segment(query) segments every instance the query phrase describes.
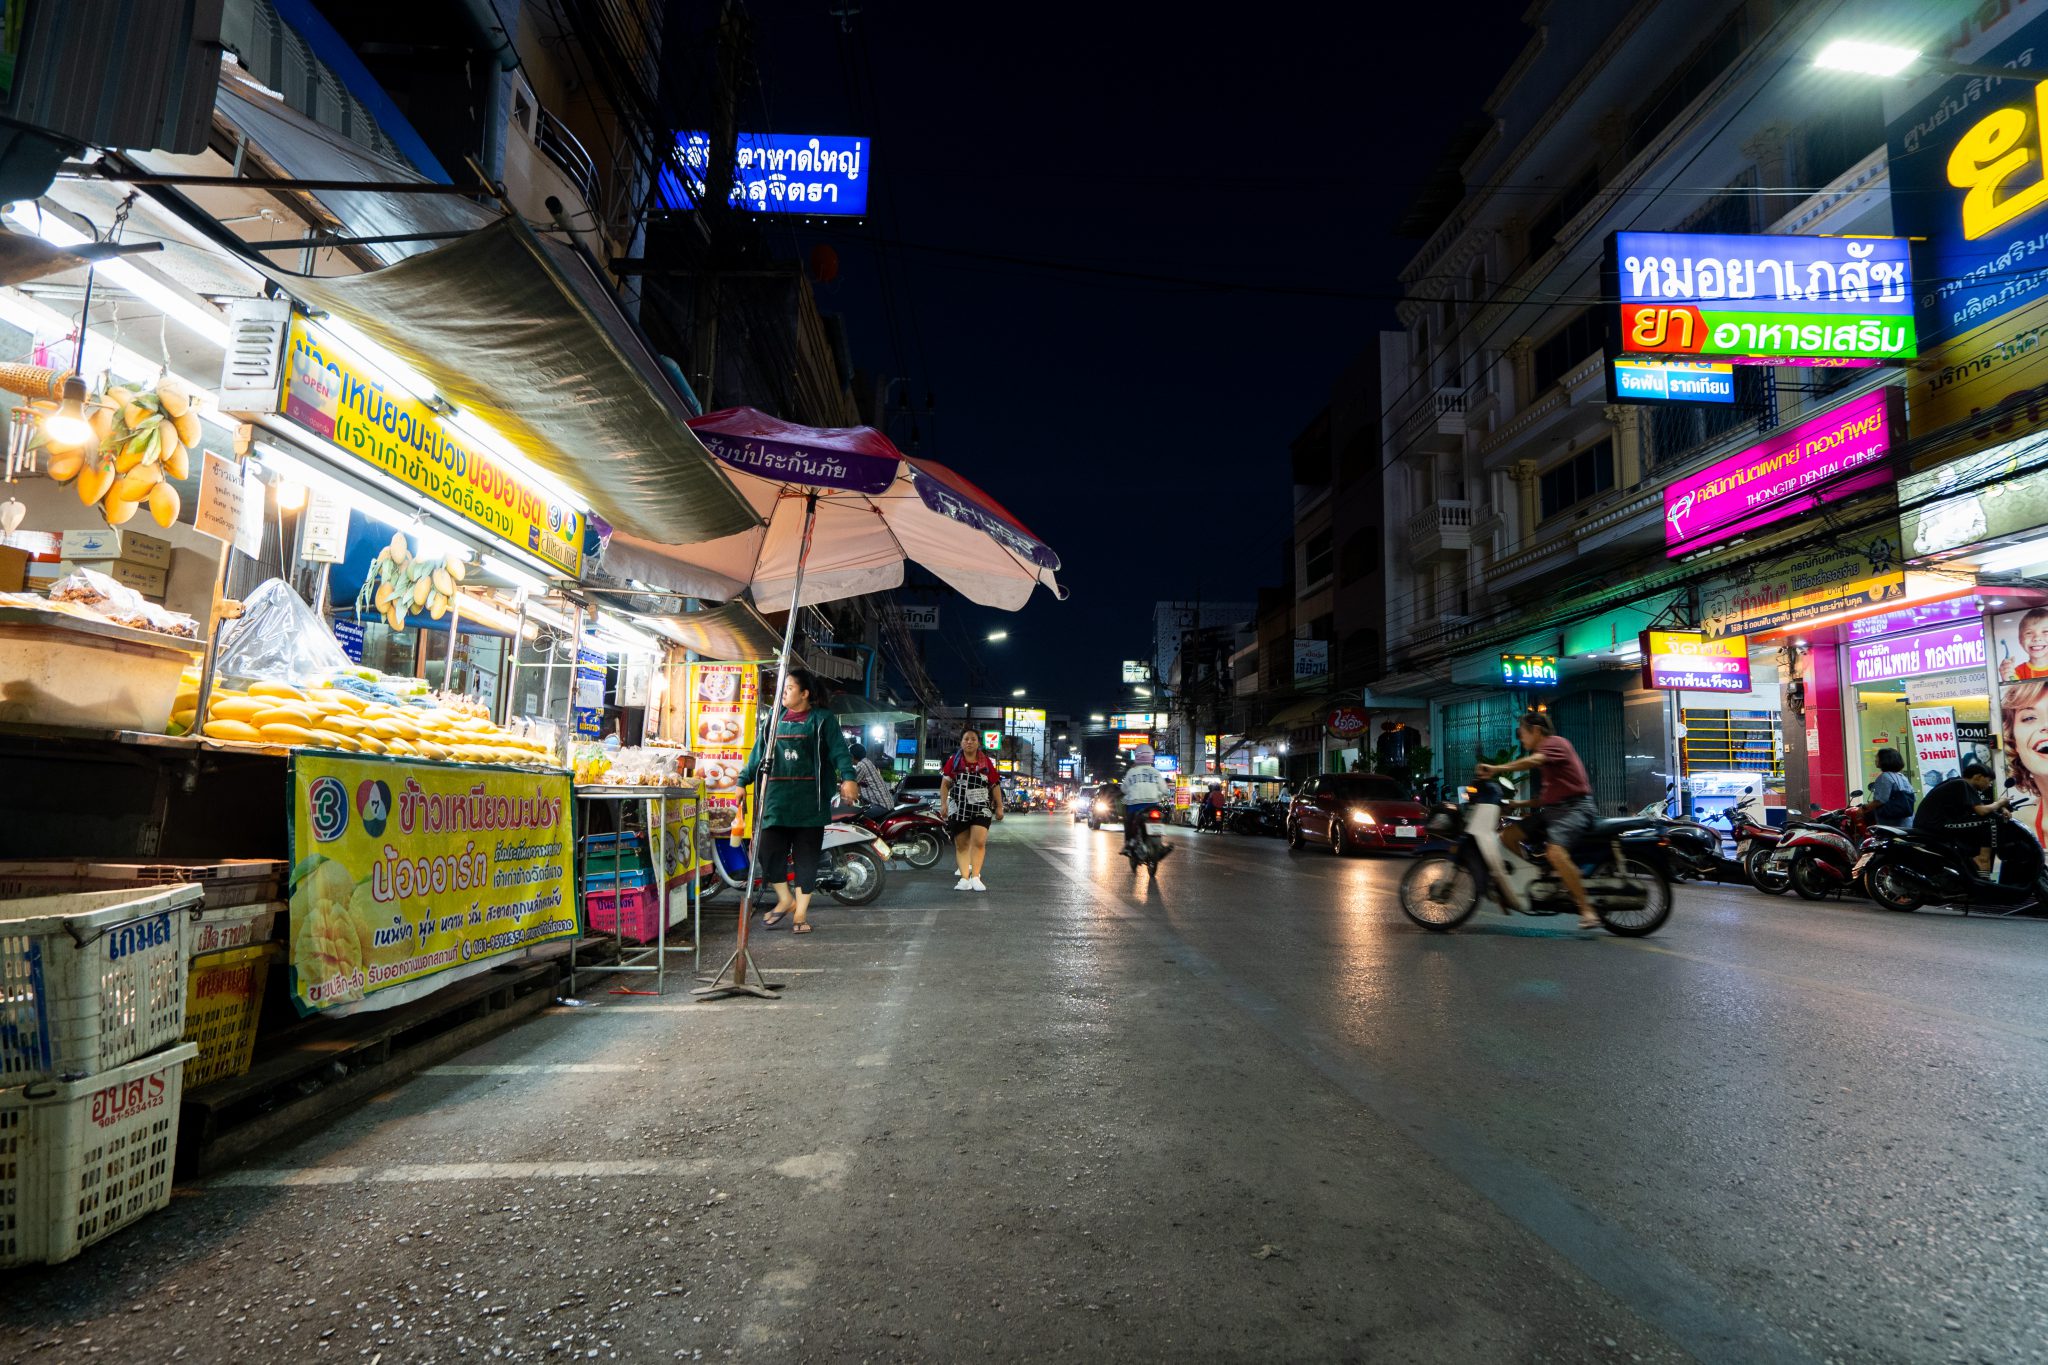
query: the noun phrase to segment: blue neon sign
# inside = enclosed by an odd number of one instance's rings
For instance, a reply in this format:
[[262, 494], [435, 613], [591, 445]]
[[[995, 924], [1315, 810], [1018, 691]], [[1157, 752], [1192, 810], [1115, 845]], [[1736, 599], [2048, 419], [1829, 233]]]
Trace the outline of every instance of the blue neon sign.
[[1735, 401], [1733, 364], [1723, 363], [1625, 359], [1612, 361], [1614, 401], [1704, 403], [1730, 404]]
[[[741, 132], [736, 137], [734, 186], [727, 202], [733, 207], [756, 213], [792, 215], [860, 217], [866, 214], [870, 147], [866, 138]], [[704, 132], [685, 132], [678, 135], [678, 150], [683, 170], [680, 176], [670, 167], [661, 174], [661, 199], [669, 208], [694, 209], [703, 196], [710, 163], [710, 137]]]

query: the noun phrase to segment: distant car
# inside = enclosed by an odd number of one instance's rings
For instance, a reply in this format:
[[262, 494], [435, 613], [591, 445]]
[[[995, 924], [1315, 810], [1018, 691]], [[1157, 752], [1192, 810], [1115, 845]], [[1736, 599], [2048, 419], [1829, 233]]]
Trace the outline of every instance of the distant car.
[[1424, 809], [1404, 784], [1384, 776], [1357, 774], [1331, 774], [1314, 778], [1291, 800], [1286, 819], [1286, 837], [1290, 850], [1312, 843], [1328, 846], [1339, 855], [1366, 850], [1414, 850], [1426, 840]]
[[1073, 822], [1078, 823], [1088, 820], [1093, 804], [1096, 787], [1091, 786], [1083, 786], [1068, 800], [1068, 808]]
[[943, 777], [938, 772], [919, 772], [906, 775], [895, 787], [896, 800], [900, 803], [920, 800], [935, 804]]

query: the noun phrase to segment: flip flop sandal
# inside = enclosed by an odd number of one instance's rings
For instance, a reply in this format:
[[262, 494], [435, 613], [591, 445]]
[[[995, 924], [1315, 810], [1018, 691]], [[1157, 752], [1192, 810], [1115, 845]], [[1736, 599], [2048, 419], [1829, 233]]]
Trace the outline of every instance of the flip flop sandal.
[[783, 911], [770, 911], [764, 915], [762, 923], [763, 928], [773, 928], [779, 925], [789, 912]]
[[813, 932], [813, 926], [807, 922], [798, 922], [793, 925], [790, 931], [794, 934], [807, 934]]

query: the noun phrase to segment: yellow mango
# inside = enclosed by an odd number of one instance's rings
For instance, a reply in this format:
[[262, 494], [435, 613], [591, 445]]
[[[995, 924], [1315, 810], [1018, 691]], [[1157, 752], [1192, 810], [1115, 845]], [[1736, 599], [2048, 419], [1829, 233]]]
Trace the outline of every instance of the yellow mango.
[[312, 732], [303, 725], [279, 722], [270, 722], [257, 727], [264, 742], [286, 745], [305, 745], [313, 742]]
[[240, 721], [254, 724], [258, 716], [276, 705], [273, 700], [240, 696], [225, 696], [218, 693], [211, 700], [209, 711], [210, 718]]
[[248, 695], [273, 697], [302, 702], [306, 699], [304, 692], [287, 684], [269, 681], [258, 681], [250, 685], [247, 690]]
[[139, 502], [118, 497], [110, 492], [101, 504], [102, 513], [109, 526], [120, 526], [134, 517], [140, 506]]
[[262, 742], [263, 736], [255, 727], [242, 721], [216, 718], [207, 721], [203, 728], [204, 734], [215, 739], [255, 743]]

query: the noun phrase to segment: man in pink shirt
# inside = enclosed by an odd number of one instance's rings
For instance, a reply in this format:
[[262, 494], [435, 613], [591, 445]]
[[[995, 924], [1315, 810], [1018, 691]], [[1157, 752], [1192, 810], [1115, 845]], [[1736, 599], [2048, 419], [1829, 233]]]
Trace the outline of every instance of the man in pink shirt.
[[[1548, 712], [1526, 711], [1517, 726], [1517, 735], [1525, 755], [1502, 765], [1478, 764], [1476, 772], [1482, 779], [1520, 771], [1539, 770], [1538, 800], [1547, 838], [1546, 858], [1578, 907], [1580, 930], [1594, 930], [1602, 927], [1588, 900], [1579, 871], [1571, 855], [1571, 845], [1591, 829], [1599, 817], [1585, 770], [1571, 742], [1556, 734]], [[1502, 840], [1519, 852], [1519, 843], [1511, 830]]]

